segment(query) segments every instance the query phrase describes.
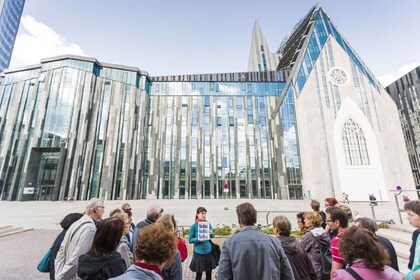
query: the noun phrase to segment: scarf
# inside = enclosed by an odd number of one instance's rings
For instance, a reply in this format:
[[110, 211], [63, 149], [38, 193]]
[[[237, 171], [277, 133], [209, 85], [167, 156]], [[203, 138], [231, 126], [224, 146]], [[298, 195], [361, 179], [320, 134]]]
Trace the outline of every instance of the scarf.
[[162, 279], [164, 279], [161, 271], [157, 265], [148, 264], [143, 262], [140, 262], [138, 259], [134, 264], [144, 269], [150, 270], [156, 273], [162, 277]]

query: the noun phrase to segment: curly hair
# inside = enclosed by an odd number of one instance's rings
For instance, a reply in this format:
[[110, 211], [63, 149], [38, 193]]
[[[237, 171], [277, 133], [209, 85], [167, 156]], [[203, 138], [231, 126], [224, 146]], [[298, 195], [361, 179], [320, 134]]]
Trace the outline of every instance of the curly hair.
[[176, 253], [177, 249], [177, 238], [172, 232], [168, 231], [161, 225], [156, 224], [152, 224], [144, 228], [140, 234], [136, 248], [136, 255], [138, 260], [142, 260], [148, 263], [155, 263], [162, 264], [173, 257]]
[[385, 265], [389, 264], [389, 258], [388, 254], [378, 241], [378, 237], [372, 232], [368, 229], [363, 227], [353, 226], [343, 232], [342, 236], [340, 238], [339, 250], [346, 261], [351, 264], [358, 259], [362, 259], [366, 267], [377, 270], [383, 271]]
[[291, 232], [291, 224], [289, 220], [285, 216], [281, 215], [282, 216], [277, 216], [273, 218], [273, 222], [272, 223], [274, 227], [278, 230], [280, 236], [290, 236]]
[[304, 218], [310, 220], [312, 222], [312, 226], [315, 227], [321, 227], [323, 222], [323, 220], [320, 214], [318, 213], [312, 212], [308, 212], [304, 214]]

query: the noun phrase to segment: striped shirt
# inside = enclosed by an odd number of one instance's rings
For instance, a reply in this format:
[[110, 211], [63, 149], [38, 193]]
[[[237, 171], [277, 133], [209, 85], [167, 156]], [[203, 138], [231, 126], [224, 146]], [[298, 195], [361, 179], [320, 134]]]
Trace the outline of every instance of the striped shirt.
[[334, 261], [340, 264], [344, 264], [344, 259], [341, 255], [339, 249], [340, 237], [342, 234], [342, 230], [339, 230], [338, 234], [332, 240], [331, 238], [330, 244], [332, 256], [332, 261]]

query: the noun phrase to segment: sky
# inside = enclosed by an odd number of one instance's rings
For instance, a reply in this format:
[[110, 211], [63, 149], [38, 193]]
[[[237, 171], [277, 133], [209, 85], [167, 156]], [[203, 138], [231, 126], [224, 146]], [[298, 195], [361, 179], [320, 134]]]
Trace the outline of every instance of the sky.
[[[58, 1], [46, 0], [26, 0], [21, 22], [12, 57], [10, 68], [39, 63], [42, 58], [66, 54], [73, 54], [93, 57], [102, 62], [114, 63], [137, 67], [153, 76], [187, 74], [242, 72], [247, 70], [252, 28], [257, 19], [272, 52], [276, 51], [283, 39], [317, 2], [306, 0], [266, 0], [262, 1], [250, 0], [148, 0], [62, 0]], [[391, 0], [332, 0], [318, 2], [342, 34], [384, 87], [420, 64], [420, 15], [420, 1], [414, 0], [399, 1]]]

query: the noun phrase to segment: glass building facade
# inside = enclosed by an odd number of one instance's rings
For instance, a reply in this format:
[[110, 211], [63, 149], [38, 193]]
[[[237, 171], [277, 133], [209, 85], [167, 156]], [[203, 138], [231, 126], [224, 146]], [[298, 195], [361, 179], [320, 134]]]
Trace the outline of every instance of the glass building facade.
[[387, 86], [386, 90], [391, 96], [397, 105], [404, 136], [406, 146], [413, 175], [417, 190], [420, 190], [420, 67], [417, 67], [391, 84]]
[[10, 62], [13, 49], [19, 26], [22, 13], [24, 8], [25, 0], [4, 0], [0, 2], [0, 72], [9, 67]]

